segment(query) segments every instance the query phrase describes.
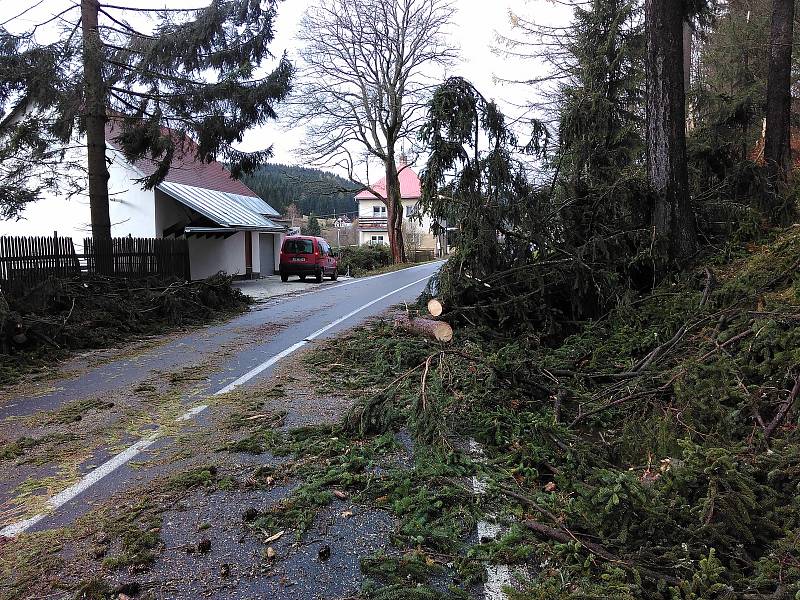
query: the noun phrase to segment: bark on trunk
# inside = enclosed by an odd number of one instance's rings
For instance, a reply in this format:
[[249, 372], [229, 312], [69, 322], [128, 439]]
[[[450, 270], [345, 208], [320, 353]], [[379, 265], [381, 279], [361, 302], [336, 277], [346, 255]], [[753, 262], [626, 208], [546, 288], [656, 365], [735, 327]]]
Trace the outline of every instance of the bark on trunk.
[[692, 109], [689, 102], [689, 93], [691, 89], [691, 77], [693, 33], [691, 23], [686, 20], [683, 23], [683, 69], [684, 87], [686, 98], [686, 130], [691, 131], [694, 127]]
[[773, 0], [772, 7], [766, 121], [764, 157], [769, 176], [776, 183], [786, 182], [791, 167], [790, 144], [791, 92], [791, 71], [794, 6], [794, 0]]
[[406, 261], [404, 243], [402, 232], [403, 214], [403, 210], [398, 170], [393, 157], [391, 157], [385, 163], [386, 181], [387, 229], [390, 245], [395, 265]]
[[443, 321], [437, 321], [429, 319], [419, 318], [410, 318], [408, 315], [404, 314], [397, 317], [394, 322], [395, 326], [409, 331], [435, 339], [442, 342], [448, 342], [452, 341], [453, 335], [453, 329], [449, 324]]
[[88, 176], [92, 236], [95, 241], [107, 241], [111, 239], [111, 228], [109, 212], [108, 180], [109, 176], [106, 164], [105, 126], [106, 122], [105, 97], [102, 69], [102, 58], [103, 46], [98, 33], [98, 19], [99, 5], [98, 0], [81, 0], [81, 13], [83, 52], [85, 122], [87, 142]]
[[672, 261], [683, 262], [694, 253], [696, 241], [694, 217], [688, 191], [688, 179], [686, 162], [684, 65], [683, 48], [683, 24], [682, 3], [675, 0], [645, 0], [645, 12], [647, 39], [647, 164], [649, 182], [655, 193], [653, 212], [653, 225], [657, 243]]

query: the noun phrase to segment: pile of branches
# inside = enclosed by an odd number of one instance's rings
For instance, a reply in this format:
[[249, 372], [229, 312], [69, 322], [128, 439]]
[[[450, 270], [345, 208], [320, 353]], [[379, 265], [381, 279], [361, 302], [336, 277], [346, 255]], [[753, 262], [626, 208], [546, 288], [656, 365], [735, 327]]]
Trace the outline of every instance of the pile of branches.
[[[800, 385], [800, 227], [794, 226], [759, 248], [744, 249], [733, 262], [718, 256], [700, 270], [610, 312], [605, 318], [576, 325], [577, 331], [558, 344], [545, 346], [533, 335], [498, 339], [476, 328], [461, 329], [458, 349], [434, 346], [386, 331], [378, 338], [396, 376], [353, 409], [346, 422], [353, 431], [368, 435], [384, 428], [412, 427], [420, 440], [453, 453], [459, 441], [472, 436], [486, 448], [487, 464], [476, 466], [488, 480], [490, 500], [486, 510], [505, 519], [520, 550], [508, 554], [501, 543], [482, 545], [479, 552], [488, 560], [546, 565], [520, 598], [570, 597], [669, 598], [794, 598], [800, 591], [800, 436], [798, 429]], [[376, 348], [363, 341], [341, 353], [369, 363]]]
[[77, 350], [108, 347], [132, 338], [163, 333], [172, 328], [197, 324], [242, 310], [249, 304], [249, 298], [231, 285], [231, 278], [220, 274], [205, 280], [190, 282], [179, 280], [167, 281], [156, 279], [131, 281], [94, 275], [73, 279], [49, 278], [23, 294], [6, 295], [0, 294], [0, 384], [10, 382], [32, 367], [44, 366]]

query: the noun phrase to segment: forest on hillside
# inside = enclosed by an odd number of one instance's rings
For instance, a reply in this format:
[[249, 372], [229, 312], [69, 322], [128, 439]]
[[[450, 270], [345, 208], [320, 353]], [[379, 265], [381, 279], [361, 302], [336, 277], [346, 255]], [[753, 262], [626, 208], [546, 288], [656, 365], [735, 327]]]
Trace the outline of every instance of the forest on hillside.
[[357, 187], [346, 179], [329, 172], [311, 168], [278, 164], [266, 164], [251, 174], [243, 176], [242, 181], [280, 213], [284, 214], [289, 204], [295, 204], [300, 214], [314, 214], [320, 216], [355, 212], [358, 208], [354, 198]]

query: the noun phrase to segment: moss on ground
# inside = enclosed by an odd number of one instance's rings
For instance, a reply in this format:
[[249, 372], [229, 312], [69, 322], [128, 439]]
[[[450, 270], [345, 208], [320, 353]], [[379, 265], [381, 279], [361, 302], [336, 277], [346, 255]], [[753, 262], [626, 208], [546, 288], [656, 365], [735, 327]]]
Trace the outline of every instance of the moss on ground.
[[94, 511], [77, 519], [74, 524], [61, 528], [25, 534], [11, 540], [4, 541], [0, 553], [0, 600], [49, 596], [59, 591], [76, 598], [108, 598], [108, 593], [118, 589], [110, 584], [116, 571], [136, 573], [147, 569], [164, 547], [160, 536], [164, 512], [173, 509], [178, 502], [197, 490], [209, 492], [230, 487], [231, 478], [221, 475], [216, 465], [199, 465], [159, 478], [147, 485], [99, 507]]

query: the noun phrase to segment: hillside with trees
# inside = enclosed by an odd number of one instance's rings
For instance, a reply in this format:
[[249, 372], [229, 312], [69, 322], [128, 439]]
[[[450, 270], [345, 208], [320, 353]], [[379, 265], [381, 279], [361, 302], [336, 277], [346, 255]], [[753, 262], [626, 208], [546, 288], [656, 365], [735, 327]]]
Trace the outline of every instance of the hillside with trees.
[[354, 199], [358, 186], [344, 178], [329, 172], [311, 168], [267, 163], [251, 174], [243, 176], [242, 181], [278, 211], [284, 213], [289, 204], [294, 203], [301, 214], [307, 215], [313, 213], [320, 216], [348, 213], [351, 215], [359, 209]]

